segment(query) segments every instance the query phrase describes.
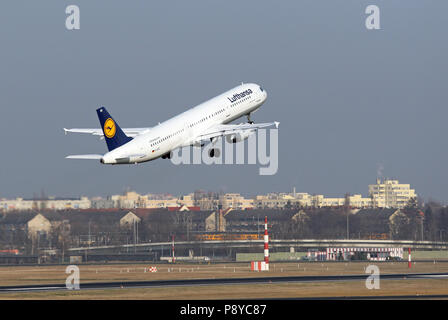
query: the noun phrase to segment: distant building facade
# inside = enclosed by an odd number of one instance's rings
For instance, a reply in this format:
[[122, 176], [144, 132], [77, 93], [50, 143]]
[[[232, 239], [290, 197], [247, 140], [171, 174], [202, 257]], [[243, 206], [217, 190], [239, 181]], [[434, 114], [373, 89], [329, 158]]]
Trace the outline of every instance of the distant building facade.
[[0, 210], [6, 212], [10, 211], [35, 210], [62, 210], [83, 209], [87, 209], [91, 208], [91, 201], [86, 197], [82, 197], [75, 199], [60, 199], [56, 198], [40, 199], [29, 199], [17, 198], [12, 200], [4, 199], [0, 199]]
[[372, 207], [381, 208], [404, 208], [409, 202], [412, 198], [416, 198], [417, 195], [414, 189], [411, 189], [409, 184], [400, 184], [398, 180], [393, 180], [385, 179], [383, 182], [379, 179], [377, 179], [377, 183], [369, 186], [369, 194], [372, 200]]
[[377, 183], [373, 185], [368, 185], [369, 196], [364, 198], [361, 194], [349, 195], [339, 198], [328, 198], [323, 195], [311, 195], [307, 193], [296, 193], [295, 190], [291, 193], [272, 193], [265, 195], [257, 195], [254, 200], [254, 207], [258, 209], [288, 209], [298, 207], [311, 207], [315, 208], [348, 206], [352, 208], [403, 208], [408, 204], [410, 200], [417, 197], [415, 190], [410, 188], [410, 184], [400, 184], [398, 180], [391, 180], [387, 179], [382, 182], [377, 178]]
[[320, 194], [298, 193], [294, 191], [290, 193], [269, 193], [265, 195], [257, 195], [252, 198], [246, 198], [238, 193], [219, 193], [200, 191], [176, 197], [170, 194], [151, 194], [141, 195], [133, 191], [126, 192], [122, 195], [113, 195], [106, 198], [95, 197], [91, 199], [84, 197], [73, 199], [60, 199], [56, 198], [40, 199], [27, 199], [17, 198], [12, 200], [6, 199], [0, 199], [0, 212], [17, 211], [43, 210], [104, 209], [128, 209], [143, 208], [150, 209], [179, 208], [184, 206], [188, 208], [198, 207], [201, 211], [225, 210], [229, 208], [237, 210], [264, 209], [320, 208], [348, 206], [352, 208], [404, 208], [410, 200], [417, 197], [415, 190], [410, 188], [410, 184], [400, 184], [398, 180], [385, 179], [384, 182], [377, 178], [377, 183], [368, 186], [369, 196], [364, 198], [361, 194], [348, 195], [341, 197], [326, 197]]

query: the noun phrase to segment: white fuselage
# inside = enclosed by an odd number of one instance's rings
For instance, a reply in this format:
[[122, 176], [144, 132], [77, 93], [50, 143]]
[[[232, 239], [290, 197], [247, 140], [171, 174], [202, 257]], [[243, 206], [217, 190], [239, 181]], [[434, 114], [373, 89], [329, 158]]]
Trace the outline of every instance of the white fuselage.
[[105, 154], [100, 162], [107, 164], [135, 163], [153, 160], [167, 154], [175, 149], [193, 141], [195, 137], [199, 136], [203, 132], [215, 125], [220, 124], [226, 124], [252, 112], [259, 108], [265, 101], [267, 97], [266, 91], [262, 89], [259, 85], [250, 83], [240, 85], [190, 109], [168, 120], [163, 122], [152, 128], [146, 133], [139, 135], [129, 142]]

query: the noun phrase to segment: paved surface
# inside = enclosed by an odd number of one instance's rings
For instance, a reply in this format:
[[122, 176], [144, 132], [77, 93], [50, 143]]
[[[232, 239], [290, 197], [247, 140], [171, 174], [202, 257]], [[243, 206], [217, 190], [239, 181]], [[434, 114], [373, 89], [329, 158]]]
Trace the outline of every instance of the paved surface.
[[[147, 281], [131, 281], [109, 282], [100, 282], [80, 283], [80, 290], [97, 290], [127, 288], [148, 288], [161, 287], [184, 286], [230, 285], [249, 284], [284, 283], [317, 282], [342, 281], [358, 281], [367, 279], [368, 275], [334, 275], [330, 276], [296, 276], [274, 277], [238, 278], [196, 279], [165, 280]], [[47, 291], [67, 290], [65, 283], [63, 284], [47, 284], [22, 286], [0, 286], [0, 293], [24, 292]], [[448, 273], [415, 273], [413, 274], [381, 274], [381, 280], [405, 280], [428, 279], [448, 279]], [[380, 297], [345, 297], [352, 299], [362, 299], [367, 298], [371, 299], [382, 298]], [[404, 298], [415, 298], [419, 296], [401, 296]], [[445, 294], [441, 296], [433, 296], [433, 298], [444, 298]], [[330, 299], [333, 297], [321, 297], [325, 299]], [[393, 296], [394, 299], [400, 299], [400, 297]], [[334, 297], [338, 300], [342, 297]]]

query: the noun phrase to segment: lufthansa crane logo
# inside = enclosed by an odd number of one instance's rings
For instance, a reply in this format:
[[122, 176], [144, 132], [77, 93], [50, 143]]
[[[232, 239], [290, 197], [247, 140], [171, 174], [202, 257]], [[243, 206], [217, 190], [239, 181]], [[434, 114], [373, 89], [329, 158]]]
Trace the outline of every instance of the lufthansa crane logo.
[[112, 138], [115, 136], [116, 130], [116, 126], [114, 120], [111, 118], [109, 118], [105, 121], [104, 126], [104, 133], [107, 138]]

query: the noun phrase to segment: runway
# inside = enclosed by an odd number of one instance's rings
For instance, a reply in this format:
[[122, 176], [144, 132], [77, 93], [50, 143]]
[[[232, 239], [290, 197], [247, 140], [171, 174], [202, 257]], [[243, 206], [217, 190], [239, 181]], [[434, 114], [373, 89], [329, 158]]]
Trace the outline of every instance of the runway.
[[288, 301], [291, 300], [298, 301], [296, 300], [302, 301], [302, 300], [306, 301], [319, 300], [417, 300], [415, 299], [423, 300], [421, 299], [436, 300], [438, 299], [443, 300], [448, 300], [448, 294], [444, 295], [422, 294], [416, 294], [414, 295], [382, 295], [360, 296], [330, 296], [314, 297], [284, 298], [280, 298], [266, 299], [269, 300], [284, 300]]
[[[159, 280], [147, 281], [128, 281], [80, 283], [80, 290], [107, 290], [112, 289], [135, 288], [182, 287], [183, 286], [205, 286], [228, 285], [259, 284], [321, 282], [346, 281], [365, 281], [369, 275], [332, 275], [328, 276], [308, 276], [262, 277], [232, 278], [194, 279]], [[65, 283], [63, 284], [50, 284], [10, 286], [0, 286], [0, 293], [7, 294], [7, 293], [26, 292], [67, 290]], [[409, 274], [380, 274], [380, 280], [403, 280], [448, 279], [448, 273], [413, 273]], [[441, 295], [437, 298], [443, 298], [448, 296]], [[403, 296], [403, 298], [407, 297], [411, 298], [411, 296]], [[357, 297], [346, 297], [356, 299]], [[339, 299], [342, 297], [334, 297]], [[360, 299], [365, 297], [358, 297]]]

